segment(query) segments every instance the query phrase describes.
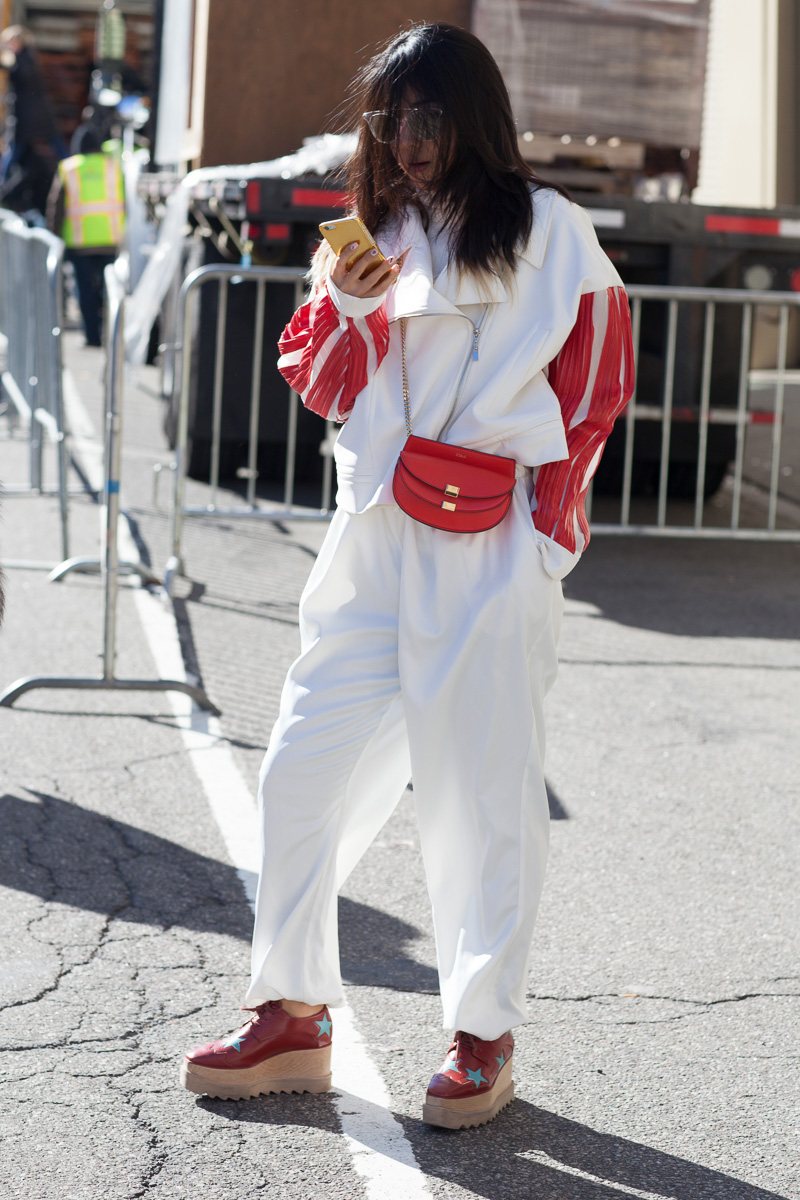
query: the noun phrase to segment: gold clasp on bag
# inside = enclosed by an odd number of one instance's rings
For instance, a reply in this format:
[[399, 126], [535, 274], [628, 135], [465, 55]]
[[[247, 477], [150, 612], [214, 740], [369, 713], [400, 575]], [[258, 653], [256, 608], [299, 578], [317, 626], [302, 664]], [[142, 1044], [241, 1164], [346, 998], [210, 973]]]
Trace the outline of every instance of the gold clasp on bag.
[[447, 484], [444, 490], [446, 495], [454, 498], [458, 496], [460, 491], [459, 487], [451, 484]]
[[451, 511], [456, 511], [456, 505], [447, 501], [443, 501], [441, 507], [446, 510]]

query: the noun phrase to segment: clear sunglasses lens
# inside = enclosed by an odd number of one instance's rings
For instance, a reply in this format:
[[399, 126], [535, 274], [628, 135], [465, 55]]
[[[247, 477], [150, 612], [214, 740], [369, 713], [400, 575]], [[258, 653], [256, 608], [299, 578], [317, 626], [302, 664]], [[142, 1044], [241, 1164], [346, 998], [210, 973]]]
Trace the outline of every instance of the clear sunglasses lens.
[[409, 112], [407, 118], [408, 129], [413, 138], [422, 141], [436, 140], [440, 132], [442, 115], [441, 110], [431, 109], [416, 109]]
[[391, 133], [391, 125], [393, 124], [389, 119], [388, 113], [379, 111], [364, 113], [363, 118], [368, 126], [373, 136], [380, 142], [389, 142], [393, 140]]
[[[437, 140], [441, 129], [442, 113], [439, 109], [420, 108], [410, 110], [406, 113], [405, 122], [408, 132], [415, 140], [422, 141]], [[376, 140], [382, 143], [390, 143], [395, 141], [397, 136], [397, 122], [387, 111], [374, 111], [362, 114], [365, 121]]]

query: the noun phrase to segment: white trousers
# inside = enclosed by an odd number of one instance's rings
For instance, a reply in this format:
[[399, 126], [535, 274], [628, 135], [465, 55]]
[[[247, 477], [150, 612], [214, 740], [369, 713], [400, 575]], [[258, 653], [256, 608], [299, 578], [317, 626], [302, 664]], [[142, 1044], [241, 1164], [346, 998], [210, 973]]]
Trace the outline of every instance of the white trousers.
[[474, 535], [450, 534], [417, 523], [395, 506], [376, 506], [356, 516], [337, 510], [300, 602], [301, 654], [289, 671], [261, 775], [262, 864], [256, 906], [248, 1006], [279, 998], [336, 1006], [344, 1003], [338, 953], [337, 892], [393, 811], [411, 778], [434, 922], [444, 1026], [491, 1040], [524, 1021], [528, 959], [547, 856], [549, 816], [543, 771], [544, 741], [543, 700], [557, 672], [556, 645], [562, 610], [561, 586], [545, 573], [523, 480], [519, 480], [509, 516], [495, 529]]

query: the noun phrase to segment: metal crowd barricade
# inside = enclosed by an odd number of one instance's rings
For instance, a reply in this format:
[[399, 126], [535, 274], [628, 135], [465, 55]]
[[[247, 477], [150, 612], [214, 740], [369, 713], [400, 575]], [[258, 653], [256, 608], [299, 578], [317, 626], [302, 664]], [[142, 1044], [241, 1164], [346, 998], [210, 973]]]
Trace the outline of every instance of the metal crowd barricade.
[[178, 691], [189, 695], [200, 706], [217, 715], [221, 714], [200, 688], [185, 681], [165, 679], [118, 679], [115, 673], [117, 608], [120, 568], [117, 537], [120, 512], [120, 483], [124, 378], [124, 287], [112, 264], [104, 269], [107, 305], [106, 419], [104, 503], [105, 528], [101, 548], [101, 569], [104, 585], [103, 672], [101, 678], [57, 677], [29, 677], [15, 681], [0, 697], [0, 706], [11, 706], [20, 695], [38, 688], [143, 691]]
[[[68, 515], [68, 458], [63, 410], [61, 342], [61, 288], [64, 242], [43, 229], [29, 229], [18, 216], [0, 209], [0, 331], [5, 343], [5, 363], [2, 373], [2, 386], [8, 401], [7, 415], [11, 434], [20, 426], [27, 427], [29, 439], [29, 481], [23, 485], [6, 484], [5, 494], [14, 496], [56, 494], [59, 498], [62, 550], [64, 559], [69, 555]], [[43, 478], [43, 447], [45, 435], [57, 446], [57, 486], [55, 490], [45, 488]]]
[[4, 235], [7, 224], [22, 223], [16, 214], [0, 207], [0, 338], [4, 353], [7, 345], [8, 327], [10, 319], [8, 292], [8, 288], [3, 285], [2, 281], [8, 278], [9, 271], [8, 256], [8, 241]]
[[[171, 519], [171, 554], [165, 570], [165, 590], [170, 594], [173, 577], [183, 571], [181, 549], [184, 516], [219, 516], [227, 519], [241, 517], [272, 520], [327, 519], [331, 514], [333, 422], [326, 422], [326, 437], [320, 440], [324, 461], [319, 508], [294, 504], [299, 396], [289, 388], [289, 399], [282, 503], [259, 502], [256, 497], [258, 443], [266, 287], [271, 283], [294, 284], [294, 308], [300, 307], [303, 297], [305, 271], [300, 268], [247, 267], [228, 265], [208, 265], [194, 270], [185, 279], [180, 292], [178, 308], [175, 387], [179, 395], [174, 484]], [[256, 288], [247, 464], [240, 474], [247, 479], [246, 504], [236, 507], [219, 507], [218, 502], [225, 341], [227, 324], [228, 287], [254, 281]], [[195, 302], [198, 291], [208, 283], [219, 283], [219, 299], [215, 337], [210, 485], [209, 503], [205, 506], [187, 505], [185, 499], [193, 331], [195, 315]]]
[[[619, 421], [624, 424], [625, 438], [619, 522], [592, 522], [593, 533], [783, 540], [800, 540], [800, 528], [777, 528], [777, 521], [786, 382], [789, 311], [800, 308], [800, 293], [633, 285], [627, 287], [632, 309], [634, 350], [638, 361], [643, 303], [667, 305], [666, 340], [661, 393], [641, 398], [636, 392]], [[265, 288], [271, 282], [295, 284], [295, 308], [303, 301], [303, 270], [215, 265], [198, 268], [186, 277], [180, 292], [175, 387], [179, 393], [176, 456], [171, 525], [171, 555], [165, 571], [165, 588], [169, 594], [174, 576], [182, 571], [181, 545], [184, 516], [258, 517], [271, 520], [328, 518], [331, 510], [333, 424], [329, 422], [322, 448], [326, 455], [320, 506], [315, 508], [293, 504], [298, 396], [290, 390], [287, 431], [283, 505], [256, 501], [259, 404], [263, 355], [263, 327]], [[218, 506], [220, 439], [228, 287], [241, 281], [255, 281], [258, 290], [255, 308], [248, 465], [242, 473], [248, 480], [246, 504], [235, 508]], [[198, 291], [210, 282], [220, 285], [215, 342], [210, 487], [209, 502], [203, 506], [185, 504], [189, 410], [195, 302]], [[774, 413], [752, 413], [748, 406], [750, 360], [754, 310], [758, 305], [780, 309]], [[771, 469], [765, 528], [761, 529], [740, 526], [745, 440], [749, 425], [768, 422], [772, 428]], [[704, 513], [709, 427], [718, 423], [735, 427], [735, 455], [733, 465], [731, 515], [728, 528], [704, 524]], [[690, 524], [667, 523], [672, 428], [677, 419], [697, 425], [697, 454], [693, 519]], [[718, 306], [738, 306], [741, 310], [741, 342], [735, 405], [711, 404], [715, 313]], [[635, 429], [638, 422], [657, 422], [661, 424], [657, 510], [654, 522], [631, 521]], [[678, 315], [681, 304], [703, 305], [703, 338], [699, 404], [675, 404], [676, 356], [681, 350]]]
[[[656, 302], [667, 305], [666, 347], [662, 395], [641, 403], [637, 390], [620, 419], [625, 424], [625, 446], [619, 523], [592, 523], [592, 533], [604, 533], [784, 541], [800, 541], [800, 528], [777, 529], [777, 521], [787, 370], [789, 311], [800, 309], [800, 293], [759, 290], [675, 287], [649, 285], [629, 285], [626, 289], [631, 301], [634, 349], [638, 368], [643, 303]], [[667, 524], [668, 482], [673, 421], [677, 418], [698, 424], [698, 438], [693, 520], [690, 524]], [[771, 414], [751, 411], [748, 404], [754, 309], [759, 305], [779, 310], [774, 410]], [[727, 528], [704, 525], [704, 509], [709, 427], [715, 424], [734, 426], [735, 436], [730, 523]], [[772, 425], [770, 477], [765, 528], [740, 526], [746, 433], [754, 423]], [[639, 421], [655, 421], [661, 424], [661, 438], [656, 523], [635, 523], [630, 520], [631, 508], [635, 425]], [[716, 306], [741, 307], [739, 366], [735, 407], [710, 406]], [[680, 304], [704, 305], [699, 406], [676, 408], [674, 401], [676, 355], [679, 351], [678, 320]]]

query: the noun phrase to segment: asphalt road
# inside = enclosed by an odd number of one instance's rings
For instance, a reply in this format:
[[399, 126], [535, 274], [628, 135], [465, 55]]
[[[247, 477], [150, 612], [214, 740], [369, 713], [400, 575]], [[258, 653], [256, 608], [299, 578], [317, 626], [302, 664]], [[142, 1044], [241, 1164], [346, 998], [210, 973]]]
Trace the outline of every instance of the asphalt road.
[[[342, 963], [354, 1022], [432, 1197], [557, 1200], [776, 1200], [800, 1200], [797, 1127], [800, 964], [798, 957], [798, 715], [800, 550], [797, 546], [598, 537], [567, 584], [561, 672], [549, 705], [548, 778], [551, 790], [552, 854], [529, 974], [529, 1023], [517, 1032], [517, 1100], [491, 1126], [455, 1135], [421, 1125], [421, 1096], [448, 1043], [440, 1021], [432, 931], [410, 792], [351, 877], [340, 901]], [[3, 780], [0, 876], [2, 1075], [0, 1194], [4, 1200], [165, 1200], [403, 1196], [402, 1183], [376, 1187], [359, 1167], [343, 1097], [283, 1096], [238, 1103], [199, 1099], [177, 1087], [182, 1050], [235, 1028], [247, 973], [250, 914], [242, 885], [190, 760], [173, 708], [164, 695], [39, 690], [0, 712]], [[280, 683], [297, 646], [296, 602], [324, 530], [320, 526], [203, 520], [186, 526], [187, 573], [174, 605], [185, 662], [222, 709], [222, 739], [251, 792], [276, 708]], [[100, 580], [77, 574], [53, 586], [42, 571], [10, 570], [7, 620], [0, 642], [0, 687], [25, 674], [97, 674], [102, 622]], [[165, 562], [167, 518], [152, 501], [151, 463], [170, 457], [159, 437], [160, 404], [147, 371], [128, 389], [123, 493], [144, 558]], [[7, 499], [0, 538], [5, 559], [58, 559], [57, 520], [52, 499]], [[161, 672], [132, 584], [120, 594], [118, 674], [143, 677]], [[99, 352], [78, 350], [73, 338], [67, 345], [70, 369], [96, 429], [100, 429]], [[75, 553], [97, 553], [98, 509], [87, 497], [71, 504]], [[21, 446], [0, 439], [0, 468], [8, 480], [24, 467]]]

